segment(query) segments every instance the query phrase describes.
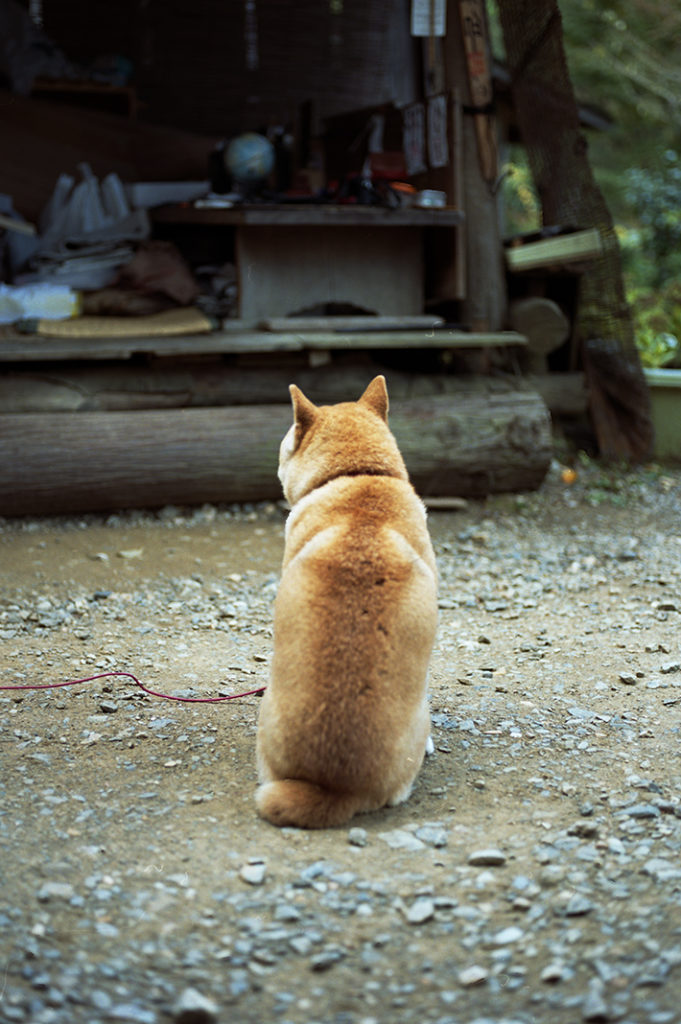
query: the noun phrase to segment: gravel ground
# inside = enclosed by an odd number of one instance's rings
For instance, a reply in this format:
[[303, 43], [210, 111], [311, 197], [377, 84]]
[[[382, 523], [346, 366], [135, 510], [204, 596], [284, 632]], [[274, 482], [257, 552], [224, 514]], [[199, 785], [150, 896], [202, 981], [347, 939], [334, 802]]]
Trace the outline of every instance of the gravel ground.
[[[126, 678], [102, 679], [66, 689], [0, 692], [0, 1021], [36, 1024], [196, 1024], [220, 1021], [337, 1024], [512, 1024], [574, 1024], [579, 1021], [678, 1024], [681, 1015], [681, 471], [655, 469], [617, 475], [585, 463], [569, 487], [556, 466], [538, 494], [499, 497], [429, 516], [441, 575], [441, 624], [430, 677], [436, 753], [428, 759], [408, 805], [354, 820], [348, 828], [320, 833], [274, 829], [254, 815], [256, 695], [223, 704], [172, 703], [146, 696]], [[54, 683], [109, 671], [130, 671], [153, 689], [185, 696], [215, 696], [265, 685], [271, 648], [271, 614], [283, 544], [284, 513], [277, 505], [2, 522], [0, 526], [0, 660], [3, 685]]]

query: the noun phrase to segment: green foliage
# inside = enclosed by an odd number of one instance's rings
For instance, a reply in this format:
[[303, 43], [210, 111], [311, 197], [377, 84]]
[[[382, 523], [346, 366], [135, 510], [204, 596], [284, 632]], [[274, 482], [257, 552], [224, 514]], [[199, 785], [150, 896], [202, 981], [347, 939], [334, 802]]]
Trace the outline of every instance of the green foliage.
[[[657, 0], [558, 0], [567, 60], [577, 101], [593, 105], [609, 116], [613, 128], [600, 132], [585, 130], [593, 172], [618, 227], [626, 286], [642, 363], [647, 367], [681, 366], [681, 130], [681, 4]], [[531, 231], [542, 221], [527, 164], [514, 148], [503, 188], [507, 234]], [[491, 26], [496, 52], [504, 52], [496, 6], [504, 0], [490, 0]]]
[[637, 227], [621, 232], [624, 269], [629, 286], [628, 299], [631, 305], [636, 340], [642, 364], [647, 367], [681, 367], [681, 162], [676, 152], [670, 149], [664, 152], [656, 169], [638, 167], [630, 169], [626, 175], [626, 197], [637, 222]]
[[529, 168], [523, 147], [513, 147], [512, 158], [503, 166], [502, 203], [504, 214], [504, 234], [515, 235], [535, 231], [541, 226], [541, 207]]
[[589, 133], [589, 147], [592, 166], [615, 219], [627, 223], [632, 221], [628, 174], [630, 167], [646, 169], [653, 173], [664, 168], [664, 152], [678, 146], [681, 121], [681, 5], [662, 0], [559, 0], [567, 55], [571, 76], [578, 99], [595, 104], [610, 116], [614, 125], [608, 132]]
[[666, 150], [662, 157], [659, 166], [654, 170], [638, 167], [632, 168], [626, 176], [627, 184], [626, 197], [641, 227], [640, 238], [641, 258], [650, 260], [651, 286], [659, 287], [672, 277], [681, 276], [681, 164], [675, 150]]
[[669, 281], [662, 289], [633, 289], [628, 296], [632, 311], [636, 343], [639, 350], [642, 365], [646, 367], [681, 367], [681, 278]]

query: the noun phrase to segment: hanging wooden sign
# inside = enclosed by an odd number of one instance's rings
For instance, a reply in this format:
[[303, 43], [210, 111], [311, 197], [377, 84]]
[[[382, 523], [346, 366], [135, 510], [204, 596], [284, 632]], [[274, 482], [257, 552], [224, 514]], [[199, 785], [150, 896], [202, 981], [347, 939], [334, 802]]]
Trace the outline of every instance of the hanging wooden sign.
[[466, 58], [472, 113], [474, 117], [480, 162], [483, 178], [490, 183], [495, 181], [497, 176], [497, 145], [495, 124], [492, 110], [493, 90], [484, 0], [460, 0], [460, 12], [464, 47]]

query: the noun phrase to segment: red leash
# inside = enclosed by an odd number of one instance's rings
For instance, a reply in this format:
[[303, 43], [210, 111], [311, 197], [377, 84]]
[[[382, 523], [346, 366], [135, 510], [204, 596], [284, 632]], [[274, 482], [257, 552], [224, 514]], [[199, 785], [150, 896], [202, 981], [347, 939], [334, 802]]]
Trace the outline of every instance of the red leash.
[[241, 693], [216, 697], [186, 697], [174, 696], [151, 690], [145, 686], [131, 672], [117, 671], [111, 671], [92, 676], [59, 683], [43, 684], [6, 685], [0, 686], [0, 690], [18, 691], [27, 690], [38, 690], [60, 688], [80, 684], [111, 677], [125, 677], [130, 679], [143, 691], [150, 696], [178, 702], [201, 703], [207, 703], [229, 701], [264, 692], [267, 687], [263, 686]]

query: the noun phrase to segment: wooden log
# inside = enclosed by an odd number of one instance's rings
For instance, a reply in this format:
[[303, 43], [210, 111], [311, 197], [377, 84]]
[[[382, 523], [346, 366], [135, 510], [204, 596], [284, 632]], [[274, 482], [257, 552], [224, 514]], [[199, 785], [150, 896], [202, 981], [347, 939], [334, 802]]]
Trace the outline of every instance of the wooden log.
[[581, 372], [550, 372], [546, 373], [529, 374], [524, 378], [528, 386], [538, 392], [553, 416], [579, 417], [587, 413], [589, 396], [586, 381], [585, 374]]
[[509, 323], [513, 329], [527, 337], [527, 348], [522, 358], [528, 369], [537, 372], [546, 371], [546, 357], [567, 340], [570, 332], [570, 322], [558, 305], [553, 301], [544, 297], [528, 297], [512, 302], [509, 309]]
[[[75, 513], [136, 507], [275, 499], [281, 496], [276, 473], [279, 442], [292, 421], [289, 404], [121, 413], [0, 414], [0, 472], [3, 484], [0, 500], [0, 515]], [[447, 395], [393, 402], [390, 420], [416, 489], [423, 495], [481, 496], [493, 492], [537, 488], [543, 479], [551, 459], [550, 419], [544, 403], [534, 392], [509, 392], [463, 395], [455, 402]]]
[[578, 415], [586, 411], [587, 399], [583, 373], [544, 373], [518, 378], [409, 373], [384, 368], [377, 363], [338, 364], [314, 368], [294, 362], [289, 366], [231, 366], [221, 361], [161, 361], [145, 366], [127, 363], [82, 366], [56, 365], [33, 368], [29, 364], [0, 375], [0, 409], [6, 413], [129, 411], [191, 407], [274, 404], [285, 403], [289, 383], [296, 383], [316, 404], [331, 404], [360, 395], [376, 372], [385, 372], [391, 401], [434, 395], [450, 395], [456, 403], [473, 393], [479, 394], [482, 402], [486, 393], [528, 388], [538, 391], [552, 414]]

